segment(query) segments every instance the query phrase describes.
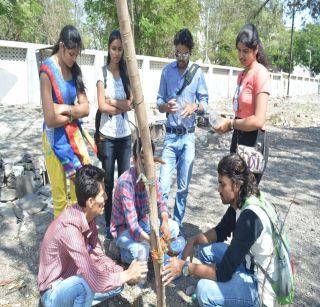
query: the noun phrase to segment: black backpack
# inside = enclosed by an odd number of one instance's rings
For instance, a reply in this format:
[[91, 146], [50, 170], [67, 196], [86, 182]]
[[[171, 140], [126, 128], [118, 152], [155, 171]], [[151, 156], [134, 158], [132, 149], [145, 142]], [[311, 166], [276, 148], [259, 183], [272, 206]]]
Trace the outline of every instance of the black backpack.
[[[95, 128], [94, 139], [97, 146], [98, 148], [99, 138], [99, 133], [101, 118], [101, 113], [99, 109], [99, 107], [96, 112], [95, 119]], [[104, 85], [104, 89], [106, 88], [107, 70], [107, 65], [104, 65], [102, 68], [103, 73]], [[98, 149], [98, 159], [99, 157], [99, 147]]]

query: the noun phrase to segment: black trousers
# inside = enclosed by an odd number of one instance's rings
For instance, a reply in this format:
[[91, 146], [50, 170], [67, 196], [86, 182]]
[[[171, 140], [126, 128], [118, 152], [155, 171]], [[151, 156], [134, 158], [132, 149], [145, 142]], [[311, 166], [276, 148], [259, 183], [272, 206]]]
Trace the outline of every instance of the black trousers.
[[238, 144], [253, 147], [255, 147], [258, 142], [262, 144], [261, 145], [263, 149], [262, 153], [263, 153], [265, 160], [265, 164], [263, 172], [259, 174], [254, 173], [258, 186], [261, 179], [266, 168], [267, 163], [269, 155], [269, 149], [266, 132], [261, 130], [257, 130], [248, 132], [235, 129], [233, 133], [232, 138], [230, 149], [230, 153], [236, 153], [237, 147]]
[[110, 223], [112, 208], [112, 194], [114, 186], [114, 179], [115, 161], [117, 161], [118, 173], [118, 177], [124, 172], [130, 168], [131, 146], [131, 135], [123, 138], [107, 139], [100, 141], [98, 147], [100, 160], [102, 163], [102, 168], [106, 171], [105, 183], [105, 187], [108, 198], [105, 205], [105, 214], [106, 226], [109, 227]]

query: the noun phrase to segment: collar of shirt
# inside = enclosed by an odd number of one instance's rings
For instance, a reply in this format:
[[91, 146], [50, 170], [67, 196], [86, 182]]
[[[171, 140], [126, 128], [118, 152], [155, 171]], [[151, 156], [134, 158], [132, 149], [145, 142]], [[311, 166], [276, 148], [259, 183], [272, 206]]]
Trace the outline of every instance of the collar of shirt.
[[85, 214], [82, 208], [82, 207], [77, 204], [76, 204], [69, 208], [69, 209], [67, 213], [69, 215], [63, 220], [62, 224], [66, 225], [71, 223], [77, 225], [82, 234], [83, 233], [90, 231], [93, 224], [94, 224], [94, 220], [89, 223], [88, 222], [86, 218]]
[[130, 170], [130, 172], [132, 176], [135, 188], [135, 190], [139, 190], [140, 192], [144, 190], [145, 188], [145, 187], [142, 181], [137, 182], [138, 177], [137, 170], [135, 167], [132, 167]]
[[[188, 72], [192, 64], [190, 60], [189, 61], [187, 67], [182, 75], [179, 76], [184, 77], [187, 72], [187, 70]], [[175, 61], [171, 63], [173, 69], [174, 68], [178, 70], [179, 69], [178, 66], [178, 61]]]

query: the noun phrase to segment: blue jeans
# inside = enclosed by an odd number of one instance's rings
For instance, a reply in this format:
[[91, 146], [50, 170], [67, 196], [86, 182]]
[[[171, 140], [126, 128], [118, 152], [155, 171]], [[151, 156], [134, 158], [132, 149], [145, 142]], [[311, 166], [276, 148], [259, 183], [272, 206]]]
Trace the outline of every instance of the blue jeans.
[[[206, 279], [202, 279], [197, 283], [196, 294], [200, 306], [242, 306], [247, 307], [251, 306], [258, 307], [259, 305], [258, 284], [255, 276], [247, 270], [242, 263], [236, 270], [229, 281], [225, 282], [219, 282]], [[201, 262], [207, 264], [220, 263], [228, 247], [227, 243], [214, 243], [212, 244], [199, 246], [197, 258], [199, 258]]]
[[58, 280], [53, 283], [51, 288], [49, 289], [42, 295], [41, 300], [42, 304], [46, 307], [83, 307], [92, 306], [102, 302], [117, 295], [122, 291], [123, 287], [120, 287], [105, 293], [94, 293], [88, 284], [85, 280], [81, 275], [76, 275], [68, 278], [64, 280]]
[[[140, 248], [148, 248], [139, 242], [135, 241], [128, 230], [124, 230], [116, 240], [116, 244], [120, 249], [121, 261], [129, 264], [138, 257], [138, 252]], [[168, 222], [171, 235], [171, 239], [177, 237], [179, 233], [179, 227], [178, 223], [169, 218]], [[150, 229], [150, 223], [145, 223], [142, 221], [140, 221], [139, 224], [142, 229], [147, 233], [150, 234], [151, 230]], [[147, 253], [149, 253], [150, 246], [149, 245]]]
[[115, 161], [117, 161], [118, 173], [118, 177], [124, 172], [130, 168], [131, 146], [131, 135], [123, 138], [112, 139], [108, 139], [99, 142], [98, 148], [100, 157], [102, 164], [102, 168], [105, 170], [106, 174], [104, 182], [105, 184], [105, 188], [108, 198], [105, 205], [105, 214], [106, 226], [110, 228], [110, 223], [112, 208], [112, 194], [114, 186], [114, 177]]
[[178, 222], [181, 227], [183, 218], [184, 217], [189, 186], [192, 174], [193, 163], [195, 155], [195, 134], [193, 133], [182, 135], [171, 134], [167, 133], [165, 136], [162, 158], [167, 164], [161, 165], [160, 174], [160, 178], [159, 178], [163, 194], [163, 198], [167, 203], [170, 191], [172, 176], [176, 168], [177, 170], [177, 191], [175, 200], [174, 213], [173, 219]]

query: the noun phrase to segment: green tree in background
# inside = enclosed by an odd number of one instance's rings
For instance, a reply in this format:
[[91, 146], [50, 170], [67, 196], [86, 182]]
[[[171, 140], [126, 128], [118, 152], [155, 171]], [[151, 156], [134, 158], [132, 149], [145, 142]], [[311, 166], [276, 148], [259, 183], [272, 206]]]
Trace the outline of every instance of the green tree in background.
[[4, 0], [0, 6], [0, 39], [30, 42], [38, 43], [53, 44], [56, 40], [62, 27], [67, 24], [73, 23], [73, 10], [74, 6], [72, 1], [66, 0], [16, 0], [12, 1]]
[[305, 66], [309, 68], [310, 53], [306, 50], [310, 50], [311, 54], [311, 59], [310, 68], [314, 73], [319, 74], [320, 72], [320, 24], [307, 24], [306, 27], [297, 33], [294, 46], [295, 60], [296, 63], [300, 63]]
[[[139, 54], [168, 57], [173, 55], [172, 48], [172, 40], [175, 33], [180, 29], [187, 26], [194, 35], [198, 29], [200, 10], [200, 2], [193, 0], [135, 0], [131, 0], [128, 5], [133, 5], [134, 32], [136, 51]], [[89, 28], [96, 32], [92, 39], [91, 45], [100, 49], [106, 49], [108, 36], [111, 30], [119, 27], [117, 19], [116, 10], [114, 1], [94, 0], [86, 0], [85, 7]], [[196, 56], [197, 54], [197, 50], [195, 50]]]

